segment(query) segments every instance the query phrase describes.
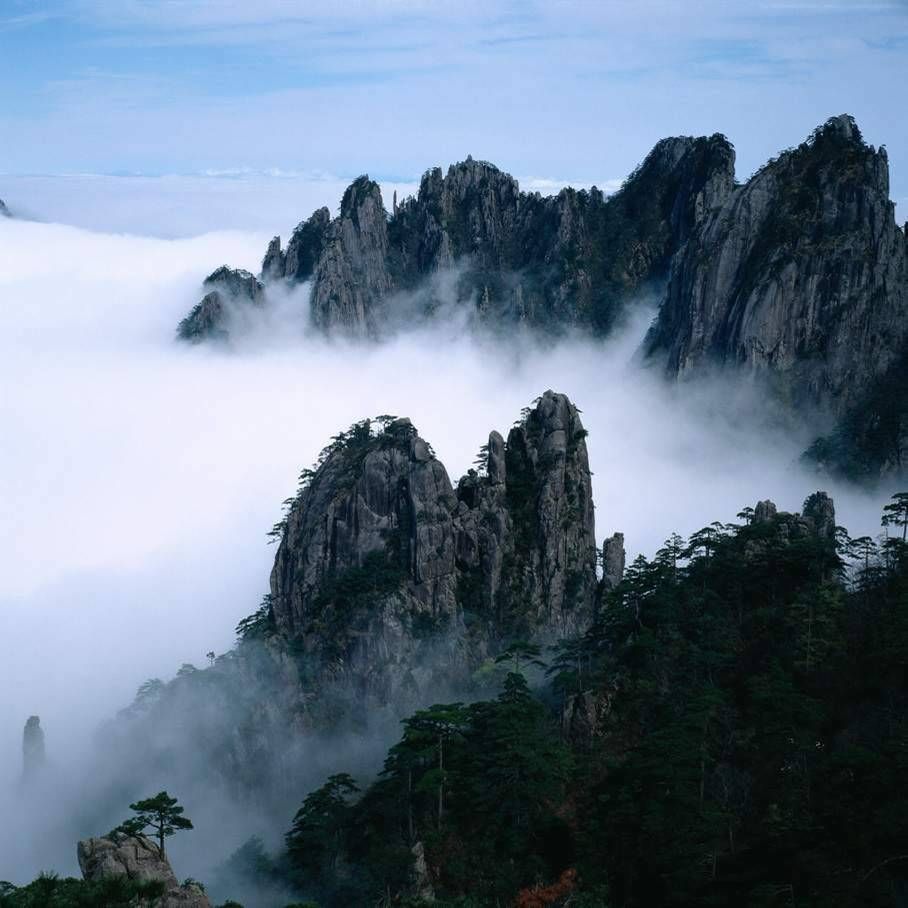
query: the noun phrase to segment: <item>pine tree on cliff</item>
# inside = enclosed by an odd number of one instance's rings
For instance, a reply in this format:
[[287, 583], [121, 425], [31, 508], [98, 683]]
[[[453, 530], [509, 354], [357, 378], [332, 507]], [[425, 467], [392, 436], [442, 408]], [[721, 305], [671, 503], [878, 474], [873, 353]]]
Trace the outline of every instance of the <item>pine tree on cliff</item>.
[[131, 836], [144, 835], [146, 830], [150, 828], [158, 841], [158, 847], [161, 858], [165, 857], [164, 840], [179, 830], [188, 830], [194, 827], [188, 817], [183, 816], [184, 808], [178, 804], [177, 799], [170, 796], [165, 790], [152, 797], [130, 804], [130, 809], [135, 811], [137, 815], [126, 820], [115, 830]]

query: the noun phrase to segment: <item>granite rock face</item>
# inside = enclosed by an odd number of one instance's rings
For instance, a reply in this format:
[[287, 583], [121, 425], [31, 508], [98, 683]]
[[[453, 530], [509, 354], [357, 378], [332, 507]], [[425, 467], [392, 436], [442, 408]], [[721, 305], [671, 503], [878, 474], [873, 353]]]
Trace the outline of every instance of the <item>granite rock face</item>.
[[230, 326], [235, 309], [250, 306], [261, 307], [264, 303], [264, 288], [261, 282], [249, 272], [222, 266], [207, 277], [202, 285], [206, 293], [202, 299], [178, 326], [177, 333], [180, 339], [194, 343], [209, 339], [222, 341], [228, 339]]
[[612, 590], [621, 582], [625, 571], [626, 557], [623, 533], [616, 533], [604, 540], [602, 551], [602, 562], [603, 574], [601, 584], [602, 593], [606, 593]]
[[806, 142], [772, 160], [700, 222], [673, 261], [666, 298], [647, 341], [648, 353], [665, 355], [670, 376], [683, 376], [718, 366], [742, 368], [765, 379], [797, 412], [841, 419], [863, 405], [877, 382], [903, 358], [908, 338], [908, 249], [905, 234], [895, 223], [893, 203], [889, 199], [887, 152], [866, 145], [852, 117], [840, 116], [828, 120]]
[[592, 620], [597, 586], [593, 511], [584, 431], [575, 407], [564, 395], [546, 392], [510, 432], [506, 443], [497, 432], [490, 435], [484, 470], [466, 475], [454, 490], [445, 469], [407, 419], [357, 424], [329, 448], [288, 511], [271, 577], [271, 606], [277, 631], [302, 649], [326, 674], [349, 683], [380, 704], [406, 697], [406, 690], [424, 690], [436, 673], [462, 679], [485, 658], [515, 636], [546, 640], [584, 629]]
[[112, 876], [122, 876], [135, 881], [164, 883], [165, 891], [160, 901], [156, 903], [160, 908], [210, 908], [210, 902], [202, 889], [194, 884], [180, 885], [166, 857], [161, 855], [156, 845], [144, 836], [131, 836], [115, 833], [108, 836], [80, 841], [77, 847], [77, 857], [84, 880], [93, 881]]
[[382, 326], [384, 302], [394, 287], [387, 266], [388, 244], [388, 224], [378, 184], [364, 176], [359, 178], [346, 190], [341, 205], [340, 215], [328, 227], [324, 237], [324, 246], [315, 268], [310, 306], [313, 324], [327, 334], [341, 333], [349, 336], [363, 338], [376, 336]]
[[[470, 159], [451, 166], [445, 175], [438, 167], [424, 173], [417, 195], [399, 203], [386, 225], [366, 216], [359, 228], [342, 210], [340, 221], [349, 223], [347, 241], [334, 249], [328, 262], [316, 269], [313, 313], [317, 324], [327, 330], [367, 337], [394, 323], [400, 301], [393, 292], [418, 294], [417, 312], [427, 316], [446, 305], [466, 306], [474, 319], [499, 328], [519, 322], [555, 331], [575, 325], [606, 333], [632, 297], [666, 276], [670, 258], [705, 212], [724, 198], [733, 184], [733, 149], [722, 136], [705, 139], [678, 138], [661, 141], [616, 195], [607, 198], [600, 190], [580, 191], [567, 189], [553, 197], [521, 192], [515, 179], [491, 164]], [[456, 279], [440, 288], [427, 279], [451, 271]], [[338, 301], [333, 308], [325, 305], [328, 298]], [[376, 207], [382, 199], [374, 187]]]
[[[576, 326], [607, 333], [629, 302], [666, 278], [671, 256], [710, 209], [721, 203], [733, 187], [734, 151], [723, 136], [678, 138], [661, 140], [615, 195], [607, 198], [600, 190], [564, 190], [555, 196], [521, 192], [516, 180], [493, 165], [470, 158], [443, 170], [434, 167], [423, 175], [417, 195], [394, 204], [389, 216], [377, 184], [366, 176], [359, 177], [345, 192], [337, 219], [324, 207], [298, 226], [284, 251], [277, 236], [271, 241], [263, 261], [261, 280], [312, 281], [311, 320], [321, 332], [359, 338], [377, 337], [414, 316], [429, 317], [441, 307], [460, 306], [479, 322], [502, 329], [518, 321], [551, 331]], [[452, 279], [433, 283], [433, 276], [450, 273]]]

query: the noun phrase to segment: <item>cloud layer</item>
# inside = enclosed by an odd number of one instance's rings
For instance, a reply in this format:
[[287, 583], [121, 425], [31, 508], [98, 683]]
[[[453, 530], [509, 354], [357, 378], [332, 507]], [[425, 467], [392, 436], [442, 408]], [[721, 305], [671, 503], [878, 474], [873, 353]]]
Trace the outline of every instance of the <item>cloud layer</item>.
[[[687, 534], [714, 519], [733, 520], [740, 507], [767, 496], [793, 510], [818, 483], [794, 465], [803, 441], [774, 429], [763, 403], [747, 388], [733, 393], [727, 383], [671, 389], [631, 362], [648, 317], [646, 310], [619, 338], [603, 345], [578, 338], [553, 345], [519, 338], [506, 346], [472, 339], [452, 324], [416, 330], [374, 348], [327, 343], [306, 333], [304, 288], [284, 296], [227, 351], [174, 344], [174, 326], [197, 299], [200, 279], [222, 261], [256, 270], [268, 233], [225, 232], [176, 241], [99, 233], [53, 224], [0, 221], [0, 418], [4, 440], [0, 452], [0, 657], [0, 789], [13, 783], [19, 771], [21, 730], [28, 714], [41, 714], [53, 758], [65, 762], [84, 749], [94, 726], [130, 700], [137, 683], [152, 675], [167, 677], [184, 661], [203, 665], [206, 651], [228, 649], [237, 620], [253, 611], [266, 588], [271, 556], [265, 537], [302, 469], [337, 430], [368, 414], [409, 415], [457, 481], [493, 428], [505, 433], [522, 408], [548, 387], [568, 393], [583, 411], [592, 461], [598, 537], [624, 530], [630, 553], [651, 553], [671, 531]], [[836, 497], [840, 520], [856, 532], [875, 532], [883, 496], [872, 499], [824, 484]], [[24, 879], [42, 868], [28, 861], [0, 868], [0, 878]], [[72, 871], [71, 854], [61, 857], [59, 869]], [[48, 867], [52, 854], [28, 859]]]

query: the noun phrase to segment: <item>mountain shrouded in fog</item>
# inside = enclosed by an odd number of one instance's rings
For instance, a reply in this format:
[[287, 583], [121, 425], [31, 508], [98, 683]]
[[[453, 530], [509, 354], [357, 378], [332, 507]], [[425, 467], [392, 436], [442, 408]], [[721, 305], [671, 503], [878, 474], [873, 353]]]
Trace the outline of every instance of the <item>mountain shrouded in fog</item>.
[[[321, 206], [283, 241], [236, 233], [168, 241], [90, 233], [15, 216], [1, 223], [4, 367], [10, 379], [27, 374], [5, 406], [11, 431], [4, 490], [16, 513], [3, 595], [12, 616], [1, 655], [23, 683], [0, 700], [18, 751], [0, 806], [17, 821], [0, 848], [0, 906], [391, 906], [902, 905], [908, 891], [902, 776], [907, 758], [908, 497], [900, 491], [908, 407], [901, 366], [908, 353], [908, 247], [889, 196], [887, 152], [867, 144], [852, 117], [838, 115], [740, 183], [726, 137], [662, 139], [615, 192], [565, 188], [552, 197], [526, 191], [496, 166], [471, 159], [425, 172], [415, 194], [387, 201], [378, 182], [360, 176], [344, 192], [337, 217]], [[73, 873], [76, 858], [84, 879], [33, 877], [43, 866]]]
[[178, 326], [183, 340], [227, 339], [235, 307], [267, 305], [261, 282], [312, 282], [309, 311], [298, 316], [332, 337], [379, 338], [409, 323], [454, 311], [491, 331], [508, 331], [515, 323], [550, 335], [578, 329], [605, 336], [644, 300], [656, 300], [659, 312], [643, 347], [649, 359], [665, 358], [668, 375], [680, 377], [719, 369], [752, 375], [821, 433], [806, 455], [822, 467], [864, 480], [902, 471], [906, 405], [899, 378], [908, 351], [908, 241], [893, 217], [886, 150], [866, 145], [853, 118], [842, 115], [818, 127], [806, 142], [769, 162], [742, 185], [734, 182], [734, 149], [725, 137], [664, 139], [613, 195], [568, 189], [549, 197], [520, 191], [516, 180], [492, 165], [471, 160], [425, 172], [417, 193], [386, 211], [378, 184], [362, 176], [346, 190], [336, 219], [324, 207], [298, 225], [284, 250], [278, 236], [269, 244], [259, 278], [222, 267], [206, 280], [207, 295]]

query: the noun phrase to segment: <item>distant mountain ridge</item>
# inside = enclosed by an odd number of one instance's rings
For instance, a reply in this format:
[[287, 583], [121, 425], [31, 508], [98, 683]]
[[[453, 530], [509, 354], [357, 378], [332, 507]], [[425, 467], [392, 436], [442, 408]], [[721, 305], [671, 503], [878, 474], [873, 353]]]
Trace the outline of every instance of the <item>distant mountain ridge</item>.
[[[670, 260], [701, 217], [728, 194], [733, 185], [734, 150], [723, 136], [695, 139], [684, 137], [661, 140], [615, 195], [606, 197], [600, 190], [565, 189], [553, 197], [521, 192], [516, 179], [491, 164], [470, 159], [450, 166], [445, 176], [438, 167], [424, 173], [417, 195], [394, 205], [389, 216], [377, 183], [362, 175], [344, 193], [337, 219], [324, 207], [298, 226], [284, 250], [278, 237], [270, 243], [262, 267], [262, 280], [312, 281], [311, 319], [326, 334], [367, 338], [380, 336], [394, 321], [394, 294], [421, 289], [424, 309], [428, 313], [439, 303], [426, 279], [452, 269], [459, 270], [453, 296], [487, 324], [517, 321], [548, 329], [583, 327], [604, 335], [613, 327], [628, 302], [654, 281], [666, 278]], [[199, 322], [186, 323], [179, 334], [186, 339], [204, 339], [217, 330]]]
[[324, 335], [374, 339], [453, 302], [475, 323], [496, 330], [519, 324], [551, 334], [575, 329], [606, 336], [640, 299], [661, 300], [658, 316], [643, 346], [649, 361], [664, 361], [667, 375], [674, 380], [721, 368], [747, 372], [762, 379], [797, 417], [825, 432], [806, 455], [821, 468], [865, 480], [908, 467], [908, 399], [900, 379], [908, 359], [908, 243], [890, 202], [887, 152], [866, 144], [852, 116], [840, 115], [817, 128], [807, 141], [770, 161], [742, 185], [734, 181], [734, 148], [724, 136], [667, 138], [659, 142], [616, 194], [566, 188], [553, 197], [521, 192], [516, 180], [491, 164], [472, 160], [425, 172], [417, 194], [386, 210], [378, 184], [362, 175], [345, 191], [336, 219], [323, 207], [296, 228], [285, 249], [276, 236], [266, 251], [260, 279], [222, 267], [206, 281], [206, 297], [179, 326], [179, 337], [193, 341], [229, 337], [231, 306], [266, 305], [263, 289], [268, 282], [312, 283], [309, 319]]

